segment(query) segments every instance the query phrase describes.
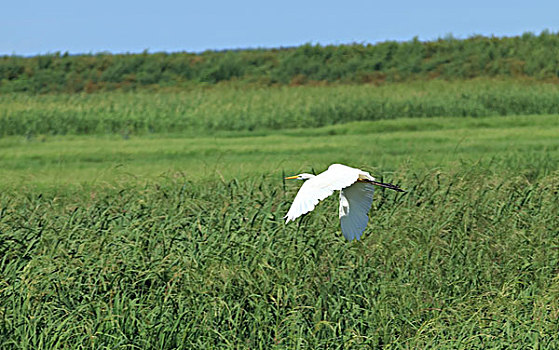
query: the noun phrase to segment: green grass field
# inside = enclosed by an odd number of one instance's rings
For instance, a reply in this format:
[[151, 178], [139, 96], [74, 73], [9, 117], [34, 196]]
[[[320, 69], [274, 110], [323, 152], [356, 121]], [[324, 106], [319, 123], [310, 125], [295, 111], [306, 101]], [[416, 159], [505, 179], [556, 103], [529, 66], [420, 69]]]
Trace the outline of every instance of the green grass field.
[[[0, 150], [0, 348], [32, 349], [73, 348], [115, 349], [230, 348], [264, 349], [355, 348], [559, 349], [559, 115], [546, 114], [534, 98], [534, 115], [449, 116], [414, 118], [391, 117], [386, 120], [343, 120], [309, 121], [310, 128], [248, 128], [246, 124], [233, 130], [208, 128], [131, 132], [68, 132], [0, 130]], [[307, 217], [285, 226], [282, 218], [301, 183], [283, 181], [281, 176], [310, 171], [320, 172], [334, 161], [356, 166], [408, 190], [404, 195], [379, 188], [376, 194], [369, 224], [361, 241], [347, 243], [340, 233], [336, 198], [328, 198]], [[38, 112], [40, 104], [58, 112], [70, 109], [86, 125], [92, 116], [111, 116], [109, 111], [95, 114], [91, 108], [101, 96], [118, 100], [117, 111], [130, 99], [145, 103], [133, 114], [144, 120], [141, 111], [169, 107], [165, 104], [153, 106], [153, 97], [144, 92], [137, 95], [50, 96], [0, 95], [12, 116], [15, 110]], [[356, 87], [321, 87], [324, 94], [315, 106], [308, 94], [304, 103], [291, 97], [299, 88], [281, 90], [274, 103], [297, 110], [306, 103], [312, 109], [342, 92], [349, 97]], [[175, 93], [154, 95], [159, 99], [176, 98]], [[95, 99], [95, 103], [81, 105], [74, 100]], [[409, 88], [397, 84], [395, 96]], [[366, 98], [354, 107], [367, 109]], [[244, 95], [239, 91], [229, 91], [236, 98]], [[261, 110], [264, 120], [274, 117]]]
[[130, 182], [155, 181], [160, 177], [177, 175], [193, 181], [217, 179], [229, 180], [265, 176], [270, 176], [270, 181], [281, 179], [282, 172], [321, 171], [334, 162], [346, 163], [365, 168], [381, 175], [397, 176], [392, 173], [404, 167], [415, 171], [450, 170], [479, 162], [486, 163], [490, 170], [500, 174], [519, 172], [540, 173], [548, 174], [558, 167], [552, 163], [558, 154], [559, 117], [555, 115], [474, 118], [446, 118], [402, 119], [372, 122], [356, 122], [319, 128], [261, 132], [259, 136], [247, 136], [242, 133], [225, 133], [212, 137], [183, 137], [179, 134], [157, 134], [124, 138], [118, 135], [108, 136], [45, 136], [29, 139], [19, 136], [0, 138], [0, 156], [3, 166], [0, 170], [0, 177], [10, 181], [2, 181], [0, 187], [35, 186], [51, 187], [70, 185], [99, 186]]
[[476, 79], [469, 81], [441, 81], [437, 80], [381, 85], [348, 85], [281, 87], [266, 88], [229, 84], [212, 88], [161, 92], [110, 92], [91, 94], [58, 94], [46, 95], [0, 94], [0, 115], [0, 136], [23, 135], [30, 137], [44, 135], [120, 134], [124, 136], [157, 133], [179, 133], [184, 136], [212, 135], [217, 132], [237, 131], [255, 134], [286, 129], [319, 127], [358, 121], [372, 121], [389, 119], [437, 117], [477, 117], [503, 115], [559, 114], [559, 88], [557, 84], [525, 80]]

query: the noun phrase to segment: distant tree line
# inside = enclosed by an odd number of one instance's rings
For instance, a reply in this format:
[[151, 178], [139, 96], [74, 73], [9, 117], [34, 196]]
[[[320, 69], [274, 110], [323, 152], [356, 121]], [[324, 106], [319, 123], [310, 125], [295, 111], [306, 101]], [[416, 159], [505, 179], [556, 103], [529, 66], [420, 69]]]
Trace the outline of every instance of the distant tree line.
[[57, 53], [32, 57], [10, 56], [0, 56], [0, 92], [26, 91], [35, 93], [52, 92], [92, 92], [100, 90], [135, 89], [144, 86], [156, 87], [187, 86], [194, 84], [213, 84], [225, 81], [237, 81], [265, 85], [292, 85], [340, 82], [345, 83], [377, 83], [418, 79], [465, 79], [477, 77], [529, 77], [541, 80], [559, 81], [559, 33], [544, 31], [538, 35], [527, 33], [520, 36], [499, 38], [495, 37], [474, 36], [466, 39], [456, 39], [450, 36], [435, 41], [423, 42], [416, 38], [406, 42], [389, 41], [376, 44], [322, 45], [308, 44], [293, 48], [208, 51], [201, 53], [164, 53], [112, 54], [108, 53], [73, 55]]

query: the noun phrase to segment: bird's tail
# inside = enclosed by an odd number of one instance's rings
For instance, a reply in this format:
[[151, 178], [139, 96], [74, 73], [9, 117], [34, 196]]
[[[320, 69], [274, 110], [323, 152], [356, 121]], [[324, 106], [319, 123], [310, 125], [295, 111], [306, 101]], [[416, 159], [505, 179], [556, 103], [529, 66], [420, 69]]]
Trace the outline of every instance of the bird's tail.
[[367, 181], [369, 182], [374, 185], [375, 185], [393, 190], [397, 191], [398, 192], [407, 192], [395, 185], [388, 183], [384, 183], [376, 181]]

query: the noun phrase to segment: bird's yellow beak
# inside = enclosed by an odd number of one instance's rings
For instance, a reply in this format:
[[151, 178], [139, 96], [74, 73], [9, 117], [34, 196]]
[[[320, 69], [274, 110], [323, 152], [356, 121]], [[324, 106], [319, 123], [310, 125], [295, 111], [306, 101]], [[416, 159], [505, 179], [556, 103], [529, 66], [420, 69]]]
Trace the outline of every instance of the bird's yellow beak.
[[293, 176], [285, 177], [286, 181], [288, 179], [296, 179], [299, 177], [297, 175]]

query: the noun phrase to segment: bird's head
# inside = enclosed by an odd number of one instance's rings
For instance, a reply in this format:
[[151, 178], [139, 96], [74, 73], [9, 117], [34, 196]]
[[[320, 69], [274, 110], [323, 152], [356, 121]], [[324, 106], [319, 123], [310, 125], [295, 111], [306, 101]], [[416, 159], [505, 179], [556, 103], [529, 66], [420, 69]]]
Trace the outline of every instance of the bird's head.
[[285, 177], [285, 179], [290, 180], [288, 179], [306, 180], [310, 179], [314, 177], [315, 177], [315, 175], [306, 173], [302, 173], [302, 174], [295, 175], [293, 176]]

